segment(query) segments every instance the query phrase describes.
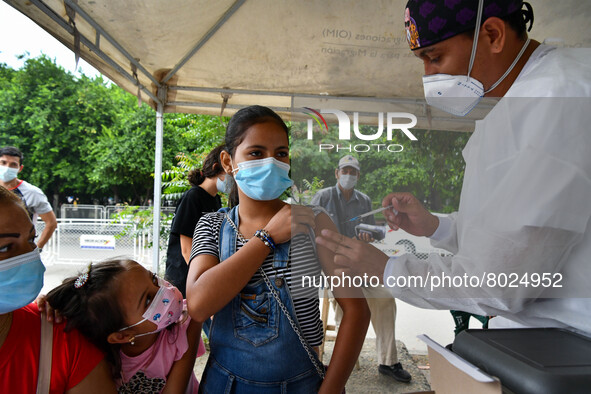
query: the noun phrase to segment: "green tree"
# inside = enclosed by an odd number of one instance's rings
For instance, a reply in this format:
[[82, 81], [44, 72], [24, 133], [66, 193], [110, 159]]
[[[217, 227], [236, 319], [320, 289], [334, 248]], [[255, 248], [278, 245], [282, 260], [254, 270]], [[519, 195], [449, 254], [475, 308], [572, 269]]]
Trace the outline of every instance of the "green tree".
[[[0, 105], [2, 136], [2, 145], [10, 144], [19, 147], [25, 155], [22, 177], [39, 186], [50, 195], [57, 195], [67, 187], [84, 187], [83, 177], [78, 174], [84, 165], [81, 153], [85, 146], [84, 141], [88, 137], [87, 133], [98, 126], [96, 118], [79, 119], [79, 108], [78, 91], [80, 83], [45, 56], [34, 59], [28, 59], [22, 69], [8, 74], [9, 79], [4, 81], [0, 95]], [[80, 122], [86, 126], [81, 128]]]
[[164, 199], [175, 200], [179, 199], [184, 192], [190, 188], [187, 176], [192, 169], [201, 167], [205, 158], [210, 151], [223, 142], [223, 138], [225, 134], [225, 127], [219, 117], [203, 115], [185, 114], [176, 114], [167, 121], [170, 126], [180, 132], [187, 143], [186, 148], [178, 153], [176, 157], [176, 165], [163, 172]]
[[[21, 177], [38, 186], [50, 196], [54, 196], [53, 202], [65, 201], [65, 195], [76, 195], [86, 202], [103, 201], [109, 196], [134, 204], [145, 204], [153, 194], [153, 181], [155, 134], [155, 112], [145, 104], [138, 108], [136, 98], [99, 77], [93, 79], [83, 76], [76, 78], [45, 56], [27, 60], [21, 69], [14, 70], [0, 63], [0, 146], [13, 145], [19, 147], [25, 155], [25, 166]], [[201, 115], [164, 114], [163, 170], [173, 168], [175, 156], [182, 152], [187, 154], [206, 152], [222, 140], [223, 130], [217, 117]]]

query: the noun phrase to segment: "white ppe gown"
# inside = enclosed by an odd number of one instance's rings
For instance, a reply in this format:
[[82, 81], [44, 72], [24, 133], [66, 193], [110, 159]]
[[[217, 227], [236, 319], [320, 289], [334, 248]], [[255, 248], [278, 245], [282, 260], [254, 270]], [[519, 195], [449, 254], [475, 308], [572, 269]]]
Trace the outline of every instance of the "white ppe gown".
[[390, 259], [384, 273], [384, 284], [389, 277], [418, 276], [423, 278], [464, 277], [463, 285], [433, 288], [429, 282], [426, 286], [389, 287], [394, 296], [418, 307], [461, 310], [478, 314], [500, 316], [524, 326], [565, 327], [591, 335], [591, 49], [555, 49], [541, 44], [532, 55], [511, 88], [484, 119], [476, 122], [475, 130], [463, 152], [466, 168], [458, 212], [441, 219], [440, 226], [432, 238], [433, 246], [448, 250], [455, 255], [444, 257], [434, 254], [426, 261], [407, 255]]

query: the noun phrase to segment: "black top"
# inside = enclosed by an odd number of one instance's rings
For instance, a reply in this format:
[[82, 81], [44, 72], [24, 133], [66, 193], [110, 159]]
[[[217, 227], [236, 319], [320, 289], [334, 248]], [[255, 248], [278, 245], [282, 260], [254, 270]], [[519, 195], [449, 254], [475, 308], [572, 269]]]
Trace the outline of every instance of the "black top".
[[204, 213], [214, 212], [221, 208], [221, 200], [218, 195], [212, 196], [200, 186], [194, 186], [183, 194], [177, 205], [172, 223], [168, 245], [166, 267], [165, 278], [180, 290], [186, 299], [186, 282], [188, 271], [188, 266], [182, 255], [180, 243], [180, 234], [192, 238], [197, 223]]

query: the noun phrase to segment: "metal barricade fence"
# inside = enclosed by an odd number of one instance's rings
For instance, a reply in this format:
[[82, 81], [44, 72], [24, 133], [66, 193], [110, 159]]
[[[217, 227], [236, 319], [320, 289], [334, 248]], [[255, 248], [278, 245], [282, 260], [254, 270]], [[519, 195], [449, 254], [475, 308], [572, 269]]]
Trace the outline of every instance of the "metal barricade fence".
[[[102, 219], [66, 219], [60, 218], [55, 232], [43, 249], [42, 256], [43, 261], [46, 265], [57, 264], [69, 264], [84, 265], [90, 262], [96, 262], [110, 258], [130, 258], [151, 269], [152, 264], [152, 228], [139, 229], [133, 221]], [[166, 256], [167, 236], [161, 236], [159, 241], [161, 261], [160, 271], [164, 272], [164, 264]], [[38, 220], [36, 227], [37, 234], [41, 233], [44, 227], [44, 221]], [[163, 223], [162, 228], [169, 227], [169, 223]]]
[[[151, 206], [140, 206], [118, 205], [109, 205], [105, 206], [101, 205], [77, 204], [63, 204], [60, 208], [60, 218], [65, 219], [113, 219], [118, 214], [129, 208], [133, 208], [139, 211], [143, 211], [151, 209]], [[161, 212], [169, 214], [173, 214], [175, 210], [175, 206], [161, 206]]]
[[63, 218], [58, 224], [55, 236], [57, 241], [56, 258], [60, 263], [73, 262], [82, 262], [97, 261], [116, 256], [126, 256], [137, 260], [137, 249], [140, 243], [135, 239], [125, 235], [121, 236], [127, 226], [124, 224], [115, 224], [108, 220], [100, 220], [82, 221], [83, 219], [63, 221]]
[[[152, 269], [152, 227], [140, 228], [133, 222], [135, 213], [151, 210], [152, 206], [111, 205], [69, 204], [63, 204], [60, 208], [57, 229], [43, 249], [42, 257], [45, 264], [86, 264], [91, 261], [99, 261], [106, 258], [121, 257], [131, 258]], [[161, 229], [167, 230], [161, 232], [159, 241], [160, 253], [160, 270], [162, 274], [164, 269], [170, 224], [170, 220], [161, 220]], [[161, 212], [171, 217], [175, 210], [175, 206], [162, 206]], [[39, 220], [36, 225], [38, 235], [44, 229], [44, 223]], [[126, 208], [130, 214], [120, 215]]]

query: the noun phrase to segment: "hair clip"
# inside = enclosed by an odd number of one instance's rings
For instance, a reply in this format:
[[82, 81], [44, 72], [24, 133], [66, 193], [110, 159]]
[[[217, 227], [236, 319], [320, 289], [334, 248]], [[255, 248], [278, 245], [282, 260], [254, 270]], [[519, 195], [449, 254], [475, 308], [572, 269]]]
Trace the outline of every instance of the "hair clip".
[[89, 278], [90, 269], [92, 264], [93, 263], [90, 263], [86, 271], [78, 276], [74, 283], [74, 288], [78, 289], [85, 285]]

